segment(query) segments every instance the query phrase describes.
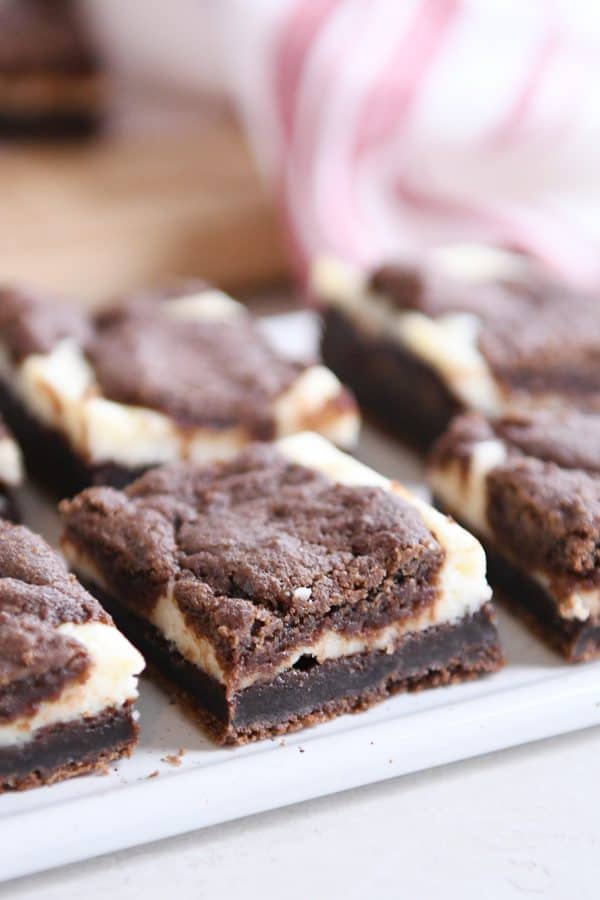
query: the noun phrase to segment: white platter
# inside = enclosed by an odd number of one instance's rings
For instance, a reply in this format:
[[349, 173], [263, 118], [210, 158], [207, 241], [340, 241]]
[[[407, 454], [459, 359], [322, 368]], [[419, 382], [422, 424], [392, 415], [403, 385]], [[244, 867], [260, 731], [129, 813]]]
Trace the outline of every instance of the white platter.
[[[0, 881], [284, 805], [600, 723], [600, 662], [569, 668], [547, 650], [517, 622], [500, 611], [500, 630], [508, 661], [503, 672], [477, 682], [393, 698], [366, 713], [343, 718], [278, 740], [267, 741], [237, 749], [215, 749], [162, 691], [143, 678], [140, 698], [141, 742], [133, 757], [115, 766], [107, 776], [89, 776], [47, 788], [0, 797]], [[374, 468], [414, 486], [423, 475], [419, 464], [394, 443], [365, 428], [358, 455]], [[312, 352], [316, 342], [316, 322], [310, 313], [295, 313], [266, 320], [267, 328], [279, 345], [297, 354]], [[32, 492], [24, 497], [26, 521], [54, 541], [57, 523], [50, 507]], [[184, 749], [178, 766], [166, 758]]]

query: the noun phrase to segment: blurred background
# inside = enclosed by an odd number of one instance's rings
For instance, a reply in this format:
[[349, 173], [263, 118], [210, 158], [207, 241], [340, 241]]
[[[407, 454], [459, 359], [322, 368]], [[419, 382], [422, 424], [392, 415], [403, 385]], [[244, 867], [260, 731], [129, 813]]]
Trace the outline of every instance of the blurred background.
[[266, 306], [291, 301], [290, 284], [302, 286], [310, 258], [326, 249], [368, 265], [387, 257], [418, 258], [433, 248], [457, 242], [486, 242], [512, 248], [536, 257], [566, 281], [594, 291], [600, 283], [600, 188], [598, 152], [600, 109], [595, 86], [600, 70], [600, 10], [587, 0], [402, 0], [127, 0], [0, 0], [0, 280], [22, 282], [89, 302], [176, 276], [202, 276], [244, 297], [262, 297]]

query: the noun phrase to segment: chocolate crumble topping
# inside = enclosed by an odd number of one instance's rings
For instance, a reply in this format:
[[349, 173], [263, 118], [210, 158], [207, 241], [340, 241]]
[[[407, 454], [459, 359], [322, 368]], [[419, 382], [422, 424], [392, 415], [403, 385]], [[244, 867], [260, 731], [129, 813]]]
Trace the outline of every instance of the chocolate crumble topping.
[[399, 310], [415, 310], [433, 318], [448, 314], [467, 313], [476, 317], [481, 324], [479, 346], [496, 378], [505, 389], [540, 394], [556, 392], [576, 398], [580, 406], [600, 409], [600, 306], [596, 298], [575, 293], [544, 278], [517, 281], [499, 280], [474, 285], [439, 273], [403, 266], [386, 266], [372, 273], [370, 287]]
[[562, 468], [583, 470], [600, 475], [600, 415], [587, 414], [574, 410], [562, 412], [536, 412], [524, 415], [512, 415], [499, 420], [496, 431], [505, 441], [525, 454], [547, 462], [554, 462]]
[[274, 437], [274, 422], [270, 406], [274, 400], [292, 384], [302, 367], [279, 357], [260, 333], [250, 316], [242, 313], [233, 322], [180, 320], [166, 315], [168, 301], [146, 299], [126, 304], [99, 318], [92, 336], [87, 345], [87, 352], [105, 396], [118, 402], [156, 409], [172, 416], [185, 426], [232, 427], [243, 424], [255, 438], [267, 439]]
[[204, 467], [180, 464], [153, 469], [122, 492], [95, 487], [61, 504], [65, 540], [98, 568], [105, 582], [123, 604], [145, 609], [169, 589], [189, 625], [216, 642], [221, 665], [241, 668], [268, 662], [299, 642], [316, 637], [323, 628], [358, 634], [364, 627], [379, 627], [411, 614], [434, 601], [437, 592], [436, 575], [445, 554], [412, 505], [380, 488], [343, 486], [308, 468], [291, 463], [269, 445], [254, 445], [232, 461]]
[[433, 449], [431, 459], [432, 466], [443, 467], [457, 460], [467, 474], [474, 445], [486, 440], [500, 440], [506, 449], [506, 461], [492, 469], [487, 476], [487, 519], [496, 543], [509, 552], [511, 558], [526, 560], [528, 566], [567, 577], [561, 588], [567, 591], [573, 578], [600, 581], [600, 415], [575, 411], [519, 412], [490, 423], [474, 412], [457, 417]]
[[[241, 429], [241, 440], [269, 440], [275, 436], [274, 402], [292, 386], [306, 366], [279, 355], [271, 346], [251, 316], [243, 311], [225, 320], [180, 318], [169, 314], [170, 301], [207, 290], [204, 282], [187, 282], [168, 289], [138, 292], [99, 314], [92, 315], [67, 304], [45, 301], [34, 294], [8, 289], [0, 291], [0, 339], [16, 366], [32, 354], [47, 354], [63, 339], [70, 338], [78, 345], [92, 367], [99, 389], [107, 399], [123, 404], [155, 410], [173, 418], [182, 428]], [[338, 402], [341, 409], [354, 406], [350, 396], [341, 392]]]
[[28, 355], [49, 353], [60, 340], [69, 337], [80, 343], [84, 341], [88, 333], [89, 326], [84, 314], [74, 306], [43, 299], [35, 294], [13, 289], [0, 289], [0, 333], [2, 341], [15, 363], [21, 363]]
[[496, 439], [496, 435], [490, 422], [477, 413], [465, 413], [454, 418], [447, 429], [432, 447], [429, 457], [429, 464], [434, 467], [447, 465], [455, 461], [459, 462], [466, 474], [471, 456], [473, 445], [483, 441]]
[[596, 572], [600, 559], [600, 480], [582, 471], [564, 470], [553, 464], [526, 457], [495, 468], [488, 476], [488, 519], [499, 544], [514, 548], [532, 567], [579, 576], [588, 576]]
[[68, 622], [81, 623], [92, 621], [107, 623], [111, 620], [101, 607], [68, 572], [62, 559], [42, 539], [25, 528], [0, 521], [0, 723], [6, 723], [24, 714], [33, 715], [40, 703], [58, 697], [66, 685], [87, 678], [90, 662], [86, 649], [77, 640], [56, 630], [59, 625]]

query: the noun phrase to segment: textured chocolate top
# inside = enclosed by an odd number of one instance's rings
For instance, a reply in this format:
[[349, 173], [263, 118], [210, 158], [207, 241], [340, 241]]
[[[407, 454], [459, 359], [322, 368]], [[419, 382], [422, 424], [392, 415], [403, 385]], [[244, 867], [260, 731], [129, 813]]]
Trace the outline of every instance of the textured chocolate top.
[[0, 4], [0, 72], [6, 73], [43, 72], [64, 72], [85, 73], [95, 70], [98, 64], [86, 30], [80, 17], [74, 0], [3, 0]]
[[301, 370], [300, 366], [278, 356], [259, 332], [251, 316], [243, 312], [232, 320], [222, 321], [178, 319], [165, 314], [168, 303], [150, 295], [128, 303], [101, 317], [86, 349], [104, 394], [114, 401], [157, 409], [173, 417], [185, 426], [207, 426], [221, 428], [243, 424], [256, 437], [268, 439], [274, 435], [274, 422], [270, 404], [290, 386]]
[[531, 566], [559, 573], [566, 573], [578, 576], [595, 576], [600, 562], [600, 480], [582, 471], [561, 469], [553, 463], [547, 463], [531, 458], [513, 460], [505, 465], [496, 468], [488, 475], [488, 520], [499, 543], [512, 549]]
[[50, 352], [57, 342], [66, 337], [72, 337], [80, 343], [86, 342], [90, 327], [85, 315], [75, 307], [45, 299], [33, 293], [8, 288], [0, 289], [0, 340], [10, 353], [13, 360], [18, 363], [31, 354]]
[[494, 468], [487, 477], [487, 511], [488, 523], [498, 544], [508, 549], [513, 557], [526, 560], [527, 565], [559, 574], [600, 581], [600, 416], [573, 411], [542, 412], [509, 416], [491, 424], [474, 413], [457, 417], [432, 451], [432, 465], [443, 466], [456, 459], [467, 472], [474, 444], [486, 440], [498, 439], [504, 442], [507, 452], [506, 462]]
[[62, 559], [42, 539], [25, 528], [0, 521], [0, 725], [24, 714], [33, 715], [41, 702], [58, 697], [66, 684], [87, 677], [90, 661], [86, 650], [79, 642], [57, 631], [56, 627], [63, 623], [96, 621], [109, 623], [110, 619], [100, 606], [68, 572]]
[[585, 470], [589, 473], [600, 473], [600, 415], [582, 413], [575, 410], [570, 411], [550, 412], [541, 411], [528, 414], [507, 416], [496, 424], [496, 432], [504, 440], [527, 455], [549, 462], [554, 462], [564, 468]]
[[[256, 439], [271, 439], [275, 432], [272, 405], [276, 398], [291, 386], [304, 367], [278, 355], [263, 336], [251, 316], [243, 311], [225, 321], [179, 319], [165, 313], [169, 303], [167, 291], [141, 293], [93, 318], [75, 307], [50, 301], [20, 291], [0, 290], [0, 338], [17, 364], [31, 353], [48, 353], [62, 338], [71, 337], [79, 344], [93, 366], [100, 389], [106, 397], [114, 401], [158, 410], [177, 420], [184, 427], [209, 427], [217, 429], [240, 426]], [[169, 295], [178, 297], [199, 292], [205, 285], [194, 282], [175, 287]]]
[[473, 412], [469, 412], [456, 416], [451, 422], [447, 429], [435, 443], [432, 447], [429, 456], [429, 464], [433, 467], [442, 467], [455, 462], [459, 462], [466, 473], [472, 454], [474, 444], [496, 438], [496, 434], [491, 424], [480, 414]]
[[396, 496], [377, 488], [341, 486], [312, 470], [289, 462], [269, 445], [254, 445], [232, 462], [203, 467], [181, 464], [153, 469], [122, 492], [96, 487], [61, 505], [67, 541], [94, 563], [111, 591], [128, 604], [147, 608], [169, 585], [190, 626], [212, 636], [224, 665], [247, 668], [276, 659], [277, 654], [327, 628], [355, 632], [410, 615], [417, 607], [431, 603], [436, 594], [435, 577], [444, 553], [414, 508]]
[[596, 298], [577, 294], [541, 278], [527, 282], [495, 281], [477, 285], [407, 267], [386, 266], [376, 271], [371, 278], [371, 288], [384, 296], [399, 309], [416, 310], [434, 318], [449, 313], [465, 312], [477, 316], [481, 323], [479, 346], [500, 383], [511, 389], [540, 393], [550, 391], [576, 396], [582, 404], [600, 408], [600, 304]]

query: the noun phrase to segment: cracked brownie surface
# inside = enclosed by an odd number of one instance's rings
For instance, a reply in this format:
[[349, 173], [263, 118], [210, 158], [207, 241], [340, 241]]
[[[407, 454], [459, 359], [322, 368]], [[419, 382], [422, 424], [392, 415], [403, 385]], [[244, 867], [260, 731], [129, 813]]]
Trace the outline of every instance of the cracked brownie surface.
[[568, 412], [539, 412], [521, 416], [517, 415], [506, 417], [498, 422], [496, 429], [499, 436], [526, 455], [548, 462], [553, 462], [562, 468], [583, 470], [591, 474], [600, 474], [600, 416], [592, 415], [573, 410]]
[[56, 630], [58, 626], [66, 622], [81, 623], [93, 621], [107, 623], [111, 621], [98, 602], [69, 574], [63, 561], [43, 540], [25, 528], [0, 521], [0, 723], [4, 724], [26, 714], [32, 716], [42, 702], [58, 697], [67, 684], [86, 679], [90, 665], [90, 658], [84, 646], [78, 641]]
[[[274, 403], [295, 381], [307, 365], [284, 358], [273, 349], [251, 316], [242, 311], [233, 320], [181, 319], [168, 314], [168, 291], [142, 292], [93, 317], [65, 303], [45, 301], [34, 293], [6, 289], [0, 292], [0, 331], [3, 343], [14, 362], [18, 364], [32, 354], [47, 354], [63, 339], [70, 338], [81, 348], [92, 367], [99, 390], [107, 399], [120, 403], [152, 409], [170, 416], [183, 427], [226, 428], [240, 426], [257, 439], [271, 439], [275, 432]], [[179, 299], [208, 289], [204, 283], [192, 282], [173, 289], [172, 297]]]
[[600, 480], [582, 471], [565, 471], [555, 464], [529, 458], [514, 461], [494, 469], [488, 476], [488, 518], [499, 544], [511, 547], [533, 567], [581, 576], [596, 572], [600, 559]]
[[229, 321], [190, 322], [168, 317], [164, 313], [169, 303], [149, 299], [128, 304], [99, 320], [85, 348], [105, 397], [119, 402], [156, 409], [167, 413], [183, 424], [225, 427], [243, 423], [256, 437], [269, 438], [275, 433], [271, 403], [291, 385], [303, 367], [280, 357], [275, 353], [249, 316], [240, 313], [234, 325]]
[[467, 475], [474, 448], [483, 441], [503, 441], [506, 457], [504, 461], [493, 466], [486, 476], [486, 509], [488, 523], [499, 545], [509, 549], [514, 558], [527, 560], [527, 566], [576, 577], [599, 577], [600, 549], [600, 416], [574, 411], [542, 411], [530, 414], [520, 413], [490, 423], [474, 412], [456, 418], [432, 452], [431, 463], [435, 468], [456, 460]]
[[431, 603], [436, 595], [435, 577], [445, 555], [413, 506], [383, 489], [339, 485], [313, 470], [290, 462], [268, 445], [254, 445], [232, 462], [200, 468], [186, 463], [152, 470], [122, 492], [96, 487], [62, 504], [66, 540], [88, 556], [113, 588], [127, 593], [130, 604], [151, 605], [168, 586], [190, 626], [214, 639], [228, 663], [265, 659], [302, 640], [313, 639], [324, 626], [356, 632], [413, 614], [418, 607]]
[[543, 278], [518, 281], [498, 280], [476, 285], [410, 267], [384, 266], [372, 274], [370, 288], [383, 296], [399, 310], [417, 311], [433, 318], [452, 313], [470, 313], [482, 323], [478, 339], [479, 347], [499, 383], [507, 388], [535, 393], [558, 392], [580, 397], [584, 404], [600, 408], [600, 308], [596, 298], [572, 292]]
[[58, 342], [67, 337], [75, 339], [79, 343], [85, 343], [89, 335], [90, 327], [85, 314], [74, 306], [45, 299], [33, 292], [7, 288], [0, 290], [0, 331], [3, 343], [15, 362], [22, 362], [28, 355], [49, 353]]

